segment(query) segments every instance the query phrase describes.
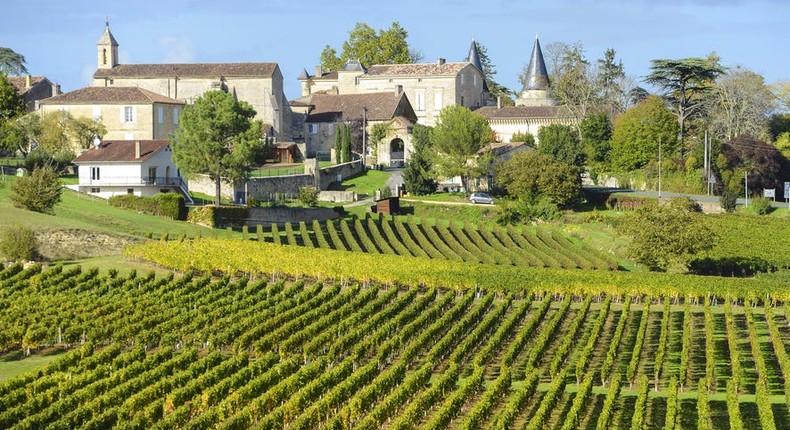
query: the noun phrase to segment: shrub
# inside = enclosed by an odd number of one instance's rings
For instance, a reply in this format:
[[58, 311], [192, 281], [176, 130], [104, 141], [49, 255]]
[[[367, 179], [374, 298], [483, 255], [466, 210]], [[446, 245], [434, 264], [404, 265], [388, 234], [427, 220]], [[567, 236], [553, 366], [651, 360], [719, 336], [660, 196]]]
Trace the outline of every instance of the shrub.
[[143, 197], [132, 195], [119, 195], [111, 197], [108, 201], [111, 206], [123, 208], [154, 215], [167, 217], [179, 220], [185, 220], [187, 217], [187, 212], [185, 204], [185, 200], [182, 195], [173, 193], [161, 193], [154, 196], [147, 197]]
[[763, 197], [758, 197], [751, 200], [749, 204], [749, 210], [753, 213], [757, 215], [766, 215], [770, 213], [773, 209], [771, 200], [767, 198]]
[[12, 193], [10, 197], [16, 207], [23, 208], [32, 211], [43, 213], [52, 214], [54, 206], [61, 201], [61, 196], [63, 189], [56, 172], [51, 167], [41, 167], [34, 170], [30, 175], [17, 178], [11, 186]]
[[551, 221], [560, 218], [561, 213], [556, 204], [549, 198], [544, 195], [539, 197], [532, 197], [515, 201], [507, 202], [501, 205], [496, 217], [496, 222], [501, 225], [514, 224], [535, 220], [546, 221]]
[[196, 207], [191, 209], [187, 217], [187, 222], [215, 228], [227, 225], [240, 225], [248, 216], [248, 207], [233, 207], [206, 205], [208, 206]]
[[606, 207], [620, 211], [627, 210], [636, 210], [648, 206], [654, 206], [657, 204], [657, 200], [652, 198], [621, 194], [611, 194], [606, 201]]
[[317, 205], [318, 201], [318, 196], [319, 192], [316, 188], [312, 187], [302, 187], [299, 191], [299, 195], [298, 199], [304, 206], [313, 207]]
[[730, 188], [725, 188], [722, 193], [719, 199], [721, 208], [730, 214], [735, 211], [737, 205], [738, 191]]
[[392, 197], [392, 191], [390, 187], [388, 186], [384, 186], [380, 191], [380, 198], [383, 199]]
[[38, 244], [34, 232], [30, 229], [26, 227], [18, 225], [10, 225], [0, 230], [0, 254], [5, 258], [11, 260], [34, 260], [39, 256], [38, 249]]

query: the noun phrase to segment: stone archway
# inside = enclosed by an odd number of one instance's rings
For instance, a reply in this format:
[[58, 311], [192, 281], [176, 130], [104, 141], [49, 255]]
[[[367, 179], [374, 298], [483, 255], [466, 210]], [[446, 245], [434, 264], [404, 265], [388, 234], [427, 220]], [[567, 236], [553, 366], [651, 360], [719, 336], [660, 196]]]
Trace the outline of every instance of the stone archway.
[[405, 162], [405, 145], [403, 140], [397, 137], [390, 141], [389, 147], [390, 151], [390, 165], [394, 167], [401, 167]]

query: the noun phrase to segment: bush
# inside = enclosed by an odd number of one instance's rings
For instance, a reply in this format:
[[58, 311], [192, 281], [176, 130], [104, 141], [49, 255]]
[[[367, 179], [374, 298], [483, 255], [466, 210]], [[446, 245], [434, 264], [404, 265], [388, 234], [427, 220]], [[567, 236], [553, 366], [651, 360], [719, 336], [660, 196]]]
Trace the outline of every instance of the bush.
[[772, 200], [764, 197], [758, 197], [751, 200], [749, 204], [749, 210], [753, 213], [757, 215], [766, 215], [770, 213], [773, 209], [772, 204]]
[[12, 193], [10, 197], [16, 207], [23, 208], [32, 211], [43, 213], [52, 214], [54, 206], [61, 201], [61, 196], [63, 189], [56, 172], [51, 167], [41, 167], [34, 170], [30, 175], [17, 178], [11, 186]]
[[606, 201], [606, 206], [610, 209], [614, 209], [619, 211], [630, 210], [636, 210], [644, 207], [655, 206], [657, 205], [657, 200], [653, 198], [621, 194], [611, 194]]
[[731, 213], [735, 211], [737, 204], [738, 193], [736, 190], [729, 188], [725, 188], [722, 193], [719, 199], [721, 208], [727, 213]]
[[206, 205], [206, 206], [192, 208], [187, 215], [187, 222], [195, 224], [203, 225], [214, 228], [230, 225], [241, 225], [243, 221], [248, 218], [249, 211], [247, 207], [234, 207]]
[[318, 200], [318, 196], [319, 192], [316, 188], [312, 187], [301, 187], [299, 193], [298, 200], [305, 206], [309, 207], [313, 207], [317, 206]]
[[18, 225], [10, 225], [0, 230], [0, 255], [9, 260], [34, 260], [39, 257], [38, 248], [38, 244], [34, 232], [30, 229], [26, 227]]
[[500, 209], [497, 213], [496, 218], [496, 222], [501, 225], [515, 224], [538, 220], [543, 221], [552, 221], [560, 218], [561, 212], [553, 201], [549, 198], [545, 196], [535, 197], [514, 201], [510, 201], [500, 205]]
[[109, 199], [109, 204], [113, 206], [137, 211], [153, 215], [167, 217], [178, 220], [185, 220], [187, 217], [187, 212], [185, 204], [185, 200], [182, 195], [173, 193], [161, 193], [154, 196], [146, 197], [141, 197], [133, 195], [122, 195], [114, 196]]

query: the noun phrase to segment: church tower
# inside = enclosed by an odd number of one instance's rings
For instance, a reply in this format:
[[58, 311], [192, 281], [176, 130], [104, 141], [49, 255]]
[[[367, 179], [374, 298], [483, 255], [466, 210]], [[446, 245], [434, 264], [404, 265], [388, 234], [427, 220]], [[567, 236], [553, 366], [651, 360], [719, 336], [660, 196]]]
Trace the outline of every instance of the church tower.
[[100, 38], [97, 45], [98, 59], [98, 69], [110, 69], [117, 65], [118, 65], [118, 44], [110, 30], [108, 21], [106, 21], [104, 32]]
[[557, 105], [556, 100], [552, 99], [549, 94], [550, 86], [549, 78], [541, 48], [537, 36], [536, 36], [529, 65], [527, 71], [526, 84], [515, 102], [516, 106], [552, 106]]

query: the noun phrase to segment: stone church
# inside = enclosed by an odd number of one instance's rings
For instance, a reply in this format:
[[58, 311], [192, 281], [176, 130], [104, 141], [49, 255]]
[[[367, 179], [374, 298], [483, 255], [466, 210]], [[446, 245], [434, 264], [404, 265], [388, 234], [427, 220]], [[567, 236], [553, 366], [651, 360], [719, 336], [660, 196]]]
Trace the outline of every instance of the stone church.
[[256, 118], [265, 122], [267, 133], [281, 141], [290, 140], [292, 118], [290, 108], [283, 89], [283, 77], [277, 62], [249, 63], [193, 63], [171, 64], [119, 64], [118, 45], [107, 22], [104, 31], [97, 44], [97, 69], [93, 76], [92, 87], [137, 87], [148, 90], [168, 98], [190, 103], [205, 92], [212, 90], [221, 90], [231, 92], [237, 99], [250, 103], [257, 113]]

